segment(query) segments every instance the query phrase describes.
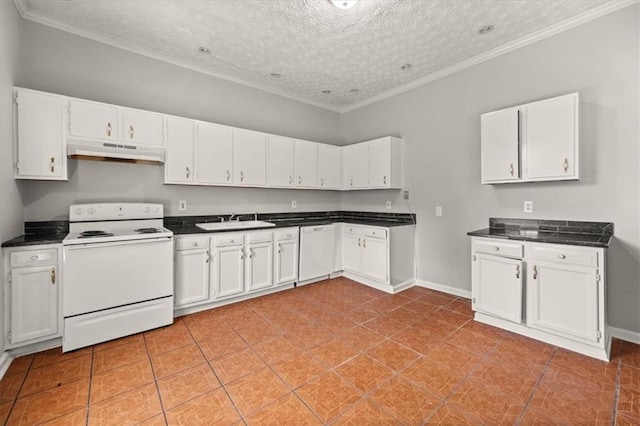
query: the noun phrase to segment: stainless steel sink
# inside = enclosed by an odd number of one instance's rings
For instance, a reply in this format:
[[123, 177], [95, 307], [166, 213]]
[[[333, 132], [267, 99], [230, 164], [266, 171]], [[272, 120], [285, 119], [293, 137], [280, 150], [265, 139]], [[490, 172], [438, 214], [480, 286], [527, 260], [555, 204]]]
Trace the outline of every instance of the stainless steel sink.
[[242, 229], [257, 228], [262, 228], [275, 227], [275, 223], [268, 222], [262, 221], [254, 220], [252, 221], [234, 221], [222, 222], [200, 223], [195, 225], [199, 228], [207, 231], [226, 230]]

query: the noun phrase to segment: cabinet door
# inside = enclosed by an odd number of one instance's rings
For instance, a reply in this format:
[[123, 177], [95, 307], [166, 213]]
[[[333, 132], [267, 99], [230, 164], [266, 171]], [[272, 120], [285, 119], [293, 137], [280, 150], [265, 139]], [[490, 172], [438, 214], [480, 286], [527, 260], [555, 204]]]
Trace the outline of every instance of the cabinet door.
[[341, 170], [342, 168], [340, 147], [323, 144], [319, 144], [318, 149], [318, 184], [320, 189], [339, 189], [341, 180]]
[[366, 188], [368, 185], [368, 143], [359, 143], [352, 145], [346, 146], [342, 148], [343, 158], [343, 189], [353, 189]]
[[268, 242], [256, 243], [247, 245], [246, 259], [245, 262], [247, 270], [246, 272], [247, 290], [252, 291], [269, 287], [273, 285], [273, 245], [271, 241]]
[[368, 154], [369, 168], [369, 186], [373, 188], [389, 188], [391, 180], [391, 153], [390, 138], [382, 138], [369, 142], [369, 150]]
[[127, 109], [123, 109], [123, 141], [132, 143], [159, 146], [163, 146], [164, 142], [164, 117], [160, 114], [143, 111]]
[[597, 272], [596, 268], [576, 266], [550, 262], [536, 262], [530, 268], [528, 284], [528, 325], [551, 333], [570, 338], [575, 337], [594, 342], [598, 342], [598, 287]]
[[522, 312], [523, 264], [520, 260], [476, 253], [474, 256], [472, 276], [472, 309], [518, 323], [522, 323]]
[[276, 242], [275, 265], [275, 284], [277, 285], [297, 281], [298, 279], [298, 240], [285, 240]]
[[362, 235], [349, 234], [345, 233], [342, 237], [342, 260], [343, 270], [360, 274], [362, 271]]
[[294, 139], [275, 136], [269, 136], [268, 141], [268, 183], [270, 186], [285, 187], [294, 187]]
[[176, 251], [175, 270], [175, 286], [174, 303], [176, 307], [180, 307], [203, 301], [209, 300], [209, 251], [205, 249], [199, 249], [197, 250], [182, 250]]
[[110, 141], [114, 141], [118, 139], [118, 108], [115, 106], [73, 99], [70, 101], [69, 114], [69, 136], [73, 138], [92, 139]]
[[167, 124], [167, 152], [165, 168], [166, 178], [166, 182], [171, 183], [189, 183], [194, 181], [194, 172], [193, 168], [194, 158], [194, 122], [190, 120], [173, 117], [168, 117]]
[[234, 246], [215, 247], [214, 252], [214, 256], [212, 264], [213, 269], [211, 274], [215, 291], [215, 298], [222, 298], [240, 294], [244, 292], [244, 258], [245, 260], [244, 246], [240, 245]]
[[384, 282], [388, 282], [389, 278], [388, 271], [389, 264], [388, 249], [388, 243], [387, 239], [373, 238], [364, 237], [362, 242], [363, 262], [362, 267], [362, 271], [364, 275], [373, 279]]
[[233, 171], [235, 184], [245, 186], [262, 186], [266, 185], [266, 134], [240, 129], [234, 129], [234, 164]]
[[64, 98], [54, 95], [36, 92], [19, 90], [17, 94], [17, 123], [16, 178], [27, 178], [61, 180], [67, 180], [64, 126]]
[[526, 146], [526, 175], [528, 179], [544, 180], [563, 179], [578, 179], [577, 155], [578, 123], [577, 115], [578, 107], [578, 98], [576, 94], [572, 94], [527, 105], [525, 110], [526, 118], [526, 134], [525, 138]]
[[197, 182], [204, 184], [232, 184], [233, 155], [233, 128], [206, 123], [197, 123], [196, 144], [196, 164]]
[[11, 274], [11, 282], [10, 286], [11, 296], [11, 321], [10, 328], [11, 334], [10, 343], [12, 344], [46, 337], [49, 338], [59, 334], [59, 297], [57, 277], [57, 266], [41, 266], [39, 267], [12, 269]]
[[482, 183], [520, 180], [519, 112], [517, 107], [481, 115], [481, 165]]
[[313, 188], [317, 187], [318, 181], [318, 144], [306, 141], [296, 140], [295, 143], [295, 183], [297, 187], [308, 188]]

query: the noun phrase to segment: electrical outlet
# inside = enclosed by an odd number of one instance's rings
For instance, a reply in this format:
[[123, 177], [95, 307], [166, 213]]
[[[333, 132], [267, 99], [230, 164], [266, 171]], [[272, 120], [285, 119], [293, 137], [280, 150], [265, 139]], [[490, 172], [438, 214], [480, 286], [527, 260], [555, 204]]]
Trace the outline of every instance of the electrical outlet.
[[443, 214], [443, 210], [442, 206], [436, 206], [435, 211], [436, 216], [442, 216]]
[[528, 213], [532, 213], [533, 211], [533, 201], [524, 201], [523, 212]]
[[186, 211], [187, 209], [187, 204], [186, 200], [183, 200], [179, 201], [178, 209], [181, 211]]
[[291, 207], [293, 208], [297, 208], [297, 202], [296, 200], [292, 200], [291, 203]]
[[391, 201], [386, 201], [386, 207], [387, 209], [391, 209]]
[[405, 190], [404, 192], [403, 190], [403, 196], [404, 200], [409, 200], [409, 190]]

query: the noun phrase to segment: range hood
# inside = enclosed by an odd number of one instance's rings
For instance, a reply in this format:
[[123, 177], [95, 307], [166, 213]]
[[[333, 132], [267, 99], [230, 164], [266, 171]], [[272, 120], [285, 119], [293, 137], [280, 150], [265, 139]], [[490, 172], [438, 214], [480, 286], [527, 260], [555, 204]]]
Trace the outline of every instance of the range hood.
[[160, 165], [164, 164], [165, 158], [165, 149], [162, 147], [154, 147], [104, 142], [78, 141], [68, 141], [67, 148], [67, 156], [71, 159], [81, 160], [104, 161]]

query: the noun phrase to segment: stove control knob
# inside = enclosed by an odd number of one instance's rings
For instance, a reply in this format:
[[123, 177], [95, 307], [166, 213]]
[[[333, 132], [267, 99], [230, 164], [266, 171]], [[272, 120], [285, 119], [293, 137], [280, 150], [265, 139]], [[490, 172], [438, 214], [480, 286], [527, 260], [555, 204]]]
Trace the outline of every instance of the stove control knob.
[[75, 213], [78, 215], [82, 215], [84, 211], [82, 208], [78, 207], [77, 209], [76, 207]]
[[93, 215], [96, 211], [95, 209], [91, 207], [91, 209], [90, 207], [87, 211], [88, 214]]

